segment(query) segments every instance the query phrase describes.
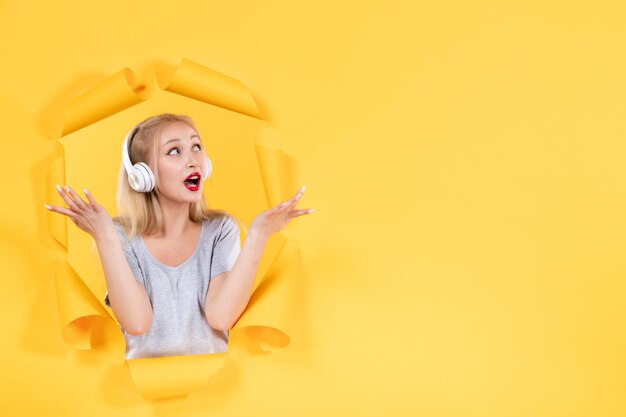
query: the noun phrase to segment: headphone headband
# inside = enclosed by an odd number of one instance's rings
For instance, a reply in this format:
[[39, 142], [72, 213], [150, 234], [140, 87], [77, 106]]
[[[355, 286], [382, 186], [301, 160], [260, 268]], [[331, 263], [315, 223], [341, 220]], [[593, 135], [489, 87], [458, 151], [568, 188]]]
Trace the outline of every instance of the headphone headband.
[[130, 143], [135, 134], [139, 127], [135, 126], [130, 130], [126, 136], [123, 144], [122, 155], [122, 160], [127, 172], [130, 172], [132, 169], [132, 164], [129, 155]]

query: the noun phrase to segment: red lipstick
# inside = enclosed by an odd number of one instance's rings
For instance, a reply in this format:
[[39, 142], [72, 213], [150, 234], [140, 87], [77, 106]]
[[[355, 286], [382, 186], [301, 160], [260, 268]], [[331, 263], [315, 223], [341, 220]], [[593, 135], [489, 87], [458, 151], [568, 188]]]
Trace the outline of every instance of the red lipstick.
[[200, 187], [201, 178], [201, 174], [198, 172], [194, 172], [187, 176], [184, 181], [184, 184], [187, 189], [191, 191], [198, 191]]

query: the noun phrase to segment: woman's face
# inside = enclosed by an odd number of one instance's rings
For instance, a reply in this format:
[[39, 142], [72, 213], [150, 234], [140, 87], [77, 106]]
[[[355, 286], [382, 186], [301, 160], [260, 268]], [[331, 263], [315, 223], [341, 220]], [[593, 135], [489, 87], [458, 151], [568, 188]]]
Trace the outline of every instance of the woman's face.
[[[158, 139], [156, 176], [157, 192], [160, 198], [164, 198], [178, 202], [192, 203], [202, 200], [202, 178], [205, 167], [204, 150], [197, 132], [190, 126], [182, 122], [175, 122], [168, 125], [162, 130]], [[150, 166], [154, 172], [155, 165], [151, 162]]]

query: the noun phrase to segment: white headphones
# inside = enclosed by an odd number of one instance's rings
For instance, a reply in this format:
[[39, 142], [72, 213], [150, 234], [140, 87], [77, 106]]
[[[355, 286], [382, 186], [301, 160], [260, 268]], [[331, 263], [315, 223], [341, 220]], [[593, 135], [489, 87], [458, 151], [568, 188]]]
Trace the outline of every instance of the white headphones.
[[[122, 155], [122, 160], [127, 173], [129, 183], [132, 189], [138, 192], [151, 192], [156, 186], [155, 176], [147, 164], [143, 162], [139, 162], [133, 165], [131, 163], [129, 156], [130, 143], [135, 134], [139, 130], [138, 126], [134, 126], [127, 134], [123, 144]], [[212, 164], [205, 152], [204, 156], [205, 160], [205, 169], [203, 177], [204, 180], [210, 176], [212, 171]]]

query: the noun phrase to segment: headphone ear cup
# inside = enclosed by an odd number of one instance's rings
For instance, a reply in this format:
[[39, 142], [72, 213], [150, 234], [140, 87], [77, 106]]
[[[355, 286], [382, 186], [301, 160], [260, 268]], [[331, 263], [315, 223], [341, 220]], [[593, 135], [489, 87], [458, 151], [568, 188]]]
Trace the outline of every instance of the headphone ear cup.
[[205, 155], [205, 169], [203, 179], [206, 179], [211, 175], [212, 171], [212, 163], [210, 159], [209, 159], [207, 155]]
[[138, 125], [136, 125], [127, 134], [122, 147], [122, 162], [128, 177], [128, 182], [132, 189], [138, 192], [151, 192], [155, 187], [156, 183], [154, 175], [148, 165], [142, 162], [131, 165], [131, 162], [129, 154], [129, 149], [131, 141], [138, 129]]
[[[139, 162], [133, 166], [133, 173], [137, 184], [137, 188], [131, 183], [132, 188], [139, 192], [149, 192], [153, 190], [156, 184], [155, 178], [153, 173], [147, 164], [143, 162]], [[129, 180], [131, 178], [129, 175]]]

